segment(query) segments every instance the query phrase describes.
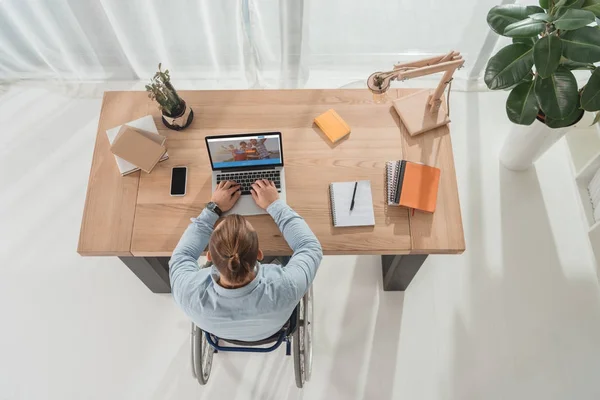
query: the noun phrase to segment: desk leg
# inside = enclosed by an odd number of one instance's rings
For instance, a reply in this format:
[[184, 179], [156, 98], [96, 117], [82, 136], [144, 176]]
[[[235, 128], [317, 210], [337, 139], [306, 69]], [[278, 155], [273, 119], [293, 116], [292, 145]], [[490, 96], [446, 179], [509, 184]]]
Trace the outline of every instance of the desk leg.
[[119, 257], [122, 262], [154, 293], [171, 293], [168, 266], [169, 257]]
[[382, 255], [383, 287], [384, 291], [405, 291], [427, 257], [427, 254], [422, 255]]

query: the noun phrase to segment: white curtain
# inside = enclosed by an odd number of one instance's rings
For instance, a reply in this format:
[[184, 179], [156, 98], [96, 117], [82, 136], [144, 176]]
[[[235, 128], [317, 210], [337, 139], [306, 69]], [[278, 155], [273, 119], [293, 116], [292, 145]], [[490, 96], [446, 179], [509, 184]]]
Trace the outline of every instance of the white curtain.
[[394, 62], [414, 59], [455, 50], [462, 51], [467, 61], [467, 70], [460, 73], [465, 77], [481, 51], [488, 30], [485, 19], [488, 10], [498, 0], [455, 0], [451, 2], [442, 0], [372, 0], [366, 1], [330, 0], [18, 0], [0, 0], [0, 79], [59, 79], [64, 80], [149, 79], [160, 61], [178, 79], [242, 80], [246, 87], [304, 87], [311, 76], [336, 78], [340, 73], [364, 77], [376, 70], [389, 69]]

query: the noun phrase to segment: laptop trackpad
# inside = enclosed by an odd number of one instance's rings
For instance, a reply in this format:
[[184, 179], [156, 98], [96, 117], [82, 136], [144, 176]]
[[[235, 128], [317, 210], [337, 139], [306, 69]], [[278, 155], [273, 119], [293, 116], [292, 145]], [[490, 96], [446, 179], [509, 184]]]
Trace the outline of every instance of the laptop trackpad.
[[242, 195], [234, 207], [229, 211], [223, 214], [226, 215], [231, 214], [250, 215], [254, 215], [267, 214], [267, 212], [258, 206], [253, 199], [251, 195]]

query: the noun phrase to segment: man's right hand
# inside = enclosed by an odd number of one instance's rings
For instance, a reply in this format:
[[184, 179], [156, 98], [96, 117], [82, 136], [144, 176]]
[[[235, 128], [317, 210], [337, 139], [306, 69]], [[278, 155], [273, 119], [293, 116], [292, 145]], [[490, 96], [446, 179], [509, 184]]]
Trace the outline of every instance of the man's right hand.
[[252, 186], [251, 190], [251, 194], [253, 198], [259, 207], [266, 210], [268, 206], [274, 202], [279, 199], [279, 195], [275, 186], [274, 183], [267, 180], [257, 180]]
[[217, 205], [221, 210], [222, 212], [226, 212], [230, 210], [234, 206], [241, 196], [241, 192], [239, 191], [240, 185], [232, 181], [222, 181], [218, 184], [214, 193], [212, 194], [211, 201], [217, 204]]

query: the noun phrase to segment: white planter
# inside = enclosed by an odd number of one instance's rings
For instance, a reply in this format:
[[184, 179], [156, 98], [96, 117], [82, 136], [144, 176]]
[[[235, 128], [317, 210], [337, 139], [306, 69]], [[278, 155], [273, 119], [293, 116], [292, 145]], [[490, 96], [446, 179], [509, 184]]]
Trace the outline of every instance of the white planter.
[[551, 129], [536, 119], [531, 126], [514, 125], [505, 141], [500, 154], [500, 162], [508, 169], [518, 171], [525, 170], [531, 167], [536, 160], [573, 127]]

